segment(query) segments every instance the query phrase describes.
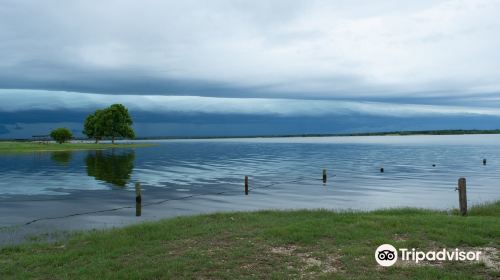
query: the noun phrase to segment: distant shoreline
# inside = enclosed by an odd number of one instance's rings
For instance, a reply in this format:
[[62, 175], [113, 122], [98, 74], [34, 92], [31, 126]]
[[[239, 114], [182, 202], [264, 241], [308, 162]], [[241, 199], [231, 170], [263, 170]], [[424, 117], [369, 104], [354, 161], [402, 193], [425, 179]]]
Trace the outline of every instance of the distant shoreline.
[[39, 152], [65, 152], [70, 151], [93, 150], [101, 150], [119, 148], [136, 148], [154, 146], [154, 144], [114, 144], [104, 143], [100, 144], [88, 143], [70, 143], [58, 144], [53, 142], [49, 143], [23, 142], [18, 142], [4, 141], [0, 143], [0, 154], [24, 153]]
[[251, 135], [217, 136], [170, 136], [148, 137], [139, 137], [134, 140], [172, 140], [195, 139], [218, 139], [241, 138], [281, 138], [304, 137], [341, 137], [364, 136], [400, 136], [423, 135], [463, 135], [486, 134], [500, 134], [500, 129], [496, 129], [494, 130], [440, 130], [418, 131], [401, 131], [379, 132], [348, 133], [328, 134], [295, 134], [273, 135]]
[[[433, 130], [411, 131], [399, 131], [377, 132], [344, 133], [318, 134], [287, 134], [279, 135], [281, 134], [271, 135], [225, 135], [203, 136], [168, 136], [146, 137], [138, 137], [133, 140], [178, 140], [201, 139], [219, 139], [262, 138], [282, 138], [305, 137], [342, 137], [365, 136], [401, 136], [424, 135], [465, 135], [488, 134], [500, 134], [500, 129], [488, 130], [481, 130], [473, 129], [471, 130]], [[26, 138], [26, 139], [11, 139], [0, 139], [0, 142], [11, 141], [33, 141], [33, 139]], [[85, 138], [76, 138], [73, 140], [89, 140]]]

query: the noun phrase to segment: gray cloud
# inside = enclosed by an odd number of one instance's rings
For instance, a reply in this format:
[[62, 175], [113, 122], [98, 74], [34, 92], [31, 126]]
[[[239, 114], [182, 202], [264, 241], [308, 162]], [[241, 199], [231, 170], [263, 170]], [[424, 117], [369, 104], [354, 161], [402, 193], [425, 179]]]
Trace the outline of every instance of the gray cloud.
[[493, 0], [406, 1], [238, 1], [92, 1], [49, 1], [5, 0], [0, 3], [0, 88], [26, 88], [100, 93], [133, 94], [196, 95], [227, 97], [320, 98], [370, 98], [374, 97], [401, 98], [418, 96], [423, 98], [469, 96], [500, 91], [498, 76], [500, 37], [500, 2]]

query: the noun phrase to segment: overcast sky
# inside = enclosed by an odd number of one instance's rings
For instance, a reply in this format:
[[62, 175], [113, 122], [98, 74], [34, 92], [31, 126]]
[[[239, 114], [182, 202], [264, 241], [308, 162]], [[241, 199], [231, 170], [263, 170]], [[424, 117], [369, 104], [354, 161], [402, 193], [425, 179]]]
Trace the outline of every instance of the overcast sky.
[[[425, 0], [405, 1], [387, 0], [375, 1], [349, 0], [301, 1], [284, 0], [178, 1], [102, 1], [92, 0], [72, 1], [0, 0], [0, 117], [1, 133], [13, 136], [8, 126], [16, 125], [20, 130], [31, 122], [44, 121], [44, 116], [56, 110], [62, 112], [59, 119], [50, 119], [53, 123], [69, 121], [65, 117], [68, 111], [86, 112], [117, 102], [122, 102], [138, 114], [149, 113], [184, 116], [182, 123], [190, 123], [189, 117], [197, 114], [216, 115], [239, 115], [275, 118], [304, 116], [312, 119], [327, 115], [340, 123], [353, 115], [374, 116], [391, 119], [433, 117], [440, 118], [443, 128], [458, 126], [453, 117], [468, 115], [480, 117], [482, 125], [486, 116], [492, 129], [500, 113], [500, 0]], [[28, 111], [40, 113], [31, 120], [16, 121], [16, 115]], [[406, 128], [395, 120], [397, 130]], [[159, 121], [143, 119], [143, 124]]]

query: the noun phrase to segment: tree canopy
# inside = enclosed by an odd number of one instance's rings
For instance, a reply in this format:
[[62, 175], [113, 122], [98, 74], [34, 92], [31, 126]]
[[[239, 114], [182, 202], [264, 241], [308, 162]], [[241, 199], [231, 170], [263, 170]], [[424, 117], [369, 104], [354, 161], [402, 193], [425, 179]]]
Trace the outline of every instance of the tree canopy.
[[133, 121], [126, 107], [121, 104], [114, 104], [107, 108], [98, 110], [97, 110], [92, 114], [88, 115], [84, 123], [84, 128], [83, 132], [88, 138], [95, 139], [96, 143], [100, 140], [106, 137], [110, 139], [111, 137], [113, 144], [116, 138], [134, 138], [135, 134], [132, 127]]
[[104, 132], [101, 124], [97, 122], [102, 114], [103, 110], [96, 110], [94, 114], [89, 114], [86, 119], [84, 123], [84, 128], [83, 133], [89, 138], [95, 139], [96, 143], [100, 140], [101, 140], [104, 135]]
[[73, 136], [70, 130], [66, 128], [56, 128], [58, 129], [54, 129], [50, 134], [51, 138], [52, 138], [57, 142], [61, 144], [71, 139]]

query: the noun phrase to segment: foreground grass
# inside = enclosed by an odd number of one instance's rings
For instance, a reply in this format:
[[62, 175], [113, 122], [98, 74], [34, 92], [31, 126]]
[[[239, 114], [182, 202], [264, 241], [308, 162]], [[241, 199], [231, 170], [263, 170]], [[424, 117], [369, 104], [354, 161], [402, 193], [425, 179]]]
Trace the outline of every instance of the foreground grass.
[[106, 143], [101, 144], [87, 143], [66, 143], [62, 144], [52, 143], [48, 143], [44, 144], [35, 142], [0, 142], [0, 153], [19, 153], [28, 152], [61, 151], [84, 150], [109, 149], [110, 148], [131, 148], [151, 146], [154, 144], [145, 143], [123, 144], [110, 144]]
[[51, 279], [202, 279], [283, 279], [297, 278], [318, 279], [498, 279], [500, 272], [481, 263], [447, 262], [439, 264], [407, 265], [399, 263], [389, 269], [378, 266], [374, 259], [374, 250], [383, 243], [389, 243], [395, 246], [424, 249], [455, 248], [499, 248], [500, 222], [500, 202], [472, 209], [468, 217], [461, 217], [451, 213], [409, 209], [386, 210], [364, 213], [338, 213], [320, 210], [316, 211], [269, 211], [216, 214], [190, 217], [183, 217], [111, 230], [81, 233], [66, 241], [55, 244], [27, 244], [3, 248], [0, 252], [0, 274], [3, 279], [23, 279], [28, 278]]

